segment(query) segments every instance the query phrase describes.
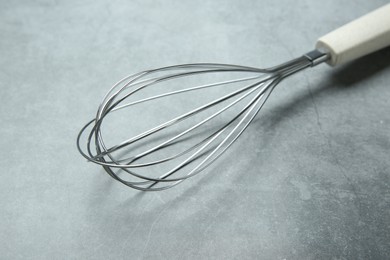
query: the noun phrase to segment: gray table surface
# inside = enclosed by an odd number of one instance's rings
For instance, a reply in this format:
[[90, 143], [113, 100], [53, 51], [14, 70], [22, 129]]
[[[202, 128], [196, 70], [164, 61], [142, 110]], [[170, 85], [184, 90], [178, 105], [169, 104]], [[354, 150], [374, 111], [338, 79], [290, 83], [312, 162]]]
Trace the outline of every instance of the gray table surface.
[[161, 192], [143, 193], [129, 188], [113, 180], [99, 166], [86, 162], [76, 150], [75, 139], [80, 128], [93, 117], [100, 100], [114, 82], [126, 75], [150, 68], [179, 63], [198, 62], [217, 62], [263, 67], [274, 65], [311, 50], [318, 37], [345, 23], [382, 5], [387, 1], [215, 1], [0, 1], [0, 82], [1, 86], [0, 193], [0, 259], [388, 259], [390, 254], [390, 87], [390, 48], [338, 68], [322, 65], [303, 72], [287, 80], [276, 89], [261, 115], [223, 157], [208, 170], [172, 189]]

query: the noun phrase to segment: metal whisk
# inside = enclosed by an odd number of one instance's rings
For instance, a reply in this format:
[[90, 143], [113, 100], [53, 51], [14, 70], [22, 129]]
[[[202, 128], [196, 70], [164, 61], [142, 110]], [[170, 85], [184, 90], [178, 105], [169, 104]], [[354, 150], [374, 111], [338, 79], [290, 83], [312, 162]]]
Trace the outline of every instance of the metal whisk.
[[[387, 5], [319, 39], [317, 43], [317, 48], [301, 57], [272, 68], [263, 69], [234, 65], [206, 63], [176, 65], [142, 72], [126, 77], [114, 85], [105, 96], [99, 107], [95, 118], [86, 124], [81, 130], [77, 139], [77, 145], [81, 154], [90, 161], [102, 166], [107, 173], [117, 180], [130, 187], [145, 191], [162, 190], [172, 187], [202, 171], [224, 153], [237, 139], [254, 119], [277, 84], [283, 79], [303, 69], [327, 62], [331, 65], [336, 65], [362, 56], [389, 45], [390, 41], [390, 5]], [[134, 119], [140, 120], [140, 114], [145, 112], [158, 113], [160, 121], [142, 130], [137, 129]], [[119, 130], [117, 124], [109, 123], [115, 114], [119, 115], [119, 123], [130, 122], [129, 127]], [[80, 144], [84, 133], [88, 133], [86, 149], [82, 149]], [[170, 115], [170, 110], [177, 112], [177, 107], [183, 108], [190, 106], [182, 114]], [[106, 136], [103, 132], [109, 132], [111, 137], [118, 137], [119, 140], [107, 141]], [[193, 98], [195, 92], [203, 91], [202, 100]], [[131, 111], [132, 116], [123, 116], [122, 111]], [[147, 116], [142, 116], [145, 124], [151, 123]], [[130, 134], [130, 138], [120, 139], [121, 134]], [[364, 28], [370, 28], [370, 35], [364, 34]], [[211, 83], [207, 82], [211, 78]]]

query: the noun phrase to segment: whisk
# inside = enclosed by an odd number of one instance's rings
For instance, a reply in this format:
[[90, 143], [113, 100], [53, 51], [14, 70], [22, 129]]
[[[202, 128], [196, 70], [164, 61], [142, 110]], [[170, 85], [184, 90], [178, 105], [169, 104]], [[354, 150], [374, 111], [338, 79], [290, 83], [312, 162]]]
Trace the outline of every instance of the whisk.
[[[95, 117], [82, 128], [77, 138], [77, 147], [81, 154], [90, 161], [102, 166], [110, 176], [128, 186], [142, 191], [152, 191], [168, 189], [199, 173], [221, 156], [238, 138], [254, 119], [278, 83], [283, 79], [297, 72], [325, 62], [332, 66], [342, 64], [368, 54], [390, 45], [390, 3], [322, 37], [317, 41], [315, 49], [298, 58], [274, 67], [263, 69], [237, 65], [206, 63], [188, 64], [177, 65], [144, 71], [124, 78], [114, 85], [108, 92], [99, 106]], [[147, 129], [139, 130], [137, 120], [143, 120], [142, 125]], [[81, 149], [81, 139], [86, 138], [86, 147]], [[117, 125], [126, 123], [130, 125], [121, 129]], [[118, 115], [116, 123], [112, 123], [114, 115]], [[126, 115], [122, 112], [126, 111], [133, 115]], [[154, 124], [150, 117], [158, 120]], [[184, 108], [182, 113], [176, 112]]]

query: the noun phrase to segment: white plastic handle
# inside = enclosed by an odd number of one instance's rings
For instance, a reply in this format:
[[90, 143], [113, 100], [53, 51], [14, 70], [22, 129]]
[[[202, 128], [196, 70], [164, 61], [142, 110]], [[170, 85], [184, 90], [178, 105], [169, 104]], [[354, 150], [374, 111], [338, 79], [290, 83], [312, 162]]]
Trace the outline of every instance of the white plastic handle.
[[375, 51], [386, 47], [390, 45], [390, 4], [388, 4], [367, 14], [319, 38], [316, 44], [316, 48], [321, 50], [322, 49], [330, 53], [331, 58], [327, 63], [333, 66], [341, 64], [358, 58], [371, 53]]

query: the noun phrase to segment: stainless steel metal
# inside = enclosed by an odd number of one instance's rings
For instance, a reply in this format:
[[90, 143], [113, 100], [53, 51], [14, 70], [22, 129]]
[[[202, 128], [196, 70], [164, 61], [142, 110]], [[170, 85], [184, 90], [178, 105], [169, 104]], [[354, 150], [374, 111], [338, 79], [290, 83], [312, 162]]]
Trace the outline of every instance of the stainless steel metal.
[[[91, 162], [101, 165], [110, 176], [128, 186], [137, 189], [147, 191], [163, 190], [174, 186], [186, 179], [199, 173], [221, 156], [237, 139], [252, 121], [261, 109], [276, 85], [284, 78], [306, 68], [322, 63], [330, 57], [325, 53], [315, 50], [301, 57], [272, 68], [262, 69], [235, 65], [206, 63], [177, 65], [142, 72], [126, 77], [114, 85], [105, 96], [99, 107], [95, 118], [85, 125], [81, 130], [77, 139], [77, 146], [81, 154]], [[153, 108], [152, 102], [169, 98], [176, 98], [196, 91], [213, 90], [217, 88], [227, 89], [232, 86], [234, 90], [208, 101], [179, 115], [170, 117], [167, 121], [161, 122], [114, 145], [107, 145], [102, 128], [111, 115], [126, 108], [133, 109], [141, 105], [146, 105], [145, 111]], [[180, 89], [168, 90], [157, 94], [154, 90], [161, 84], [170, 83], [174, 80], [192, 79], [201, 75], [214, 76], [216, 80], [209, 83], [187, 87], [180, 84]], [[149, 90], [152, 92], [129, 102], [131, 98]], [[81, 140], [86, 137], [87, 141], [85, 149], [81, 149]], [[245, 77], [231, 78], [237, 74], [245, 74]], [[221, 76], [231, 76], [227, 79], [219, 80]], [[132, 120], [126, 117], [121, 117], [123, 121]], [[244, 82], [250, 83], [242, 86], [237, 85]], [[194, 102], [190, 99], [181, 104]], [[206, 101], [210, 95], [204, 95]], [[113, 135], [118, 131], [113, 128]], [[224, 118], [225, 114], [231, 117]], [[132, 126], [127, 129], [132, 130]]]
[[312, 66], [315, 66], [330, 59], [329, 54], [324, 51], [315, 49], [315, 50], [309, 52], [304, 55], [306, 57], [312, 62]]

